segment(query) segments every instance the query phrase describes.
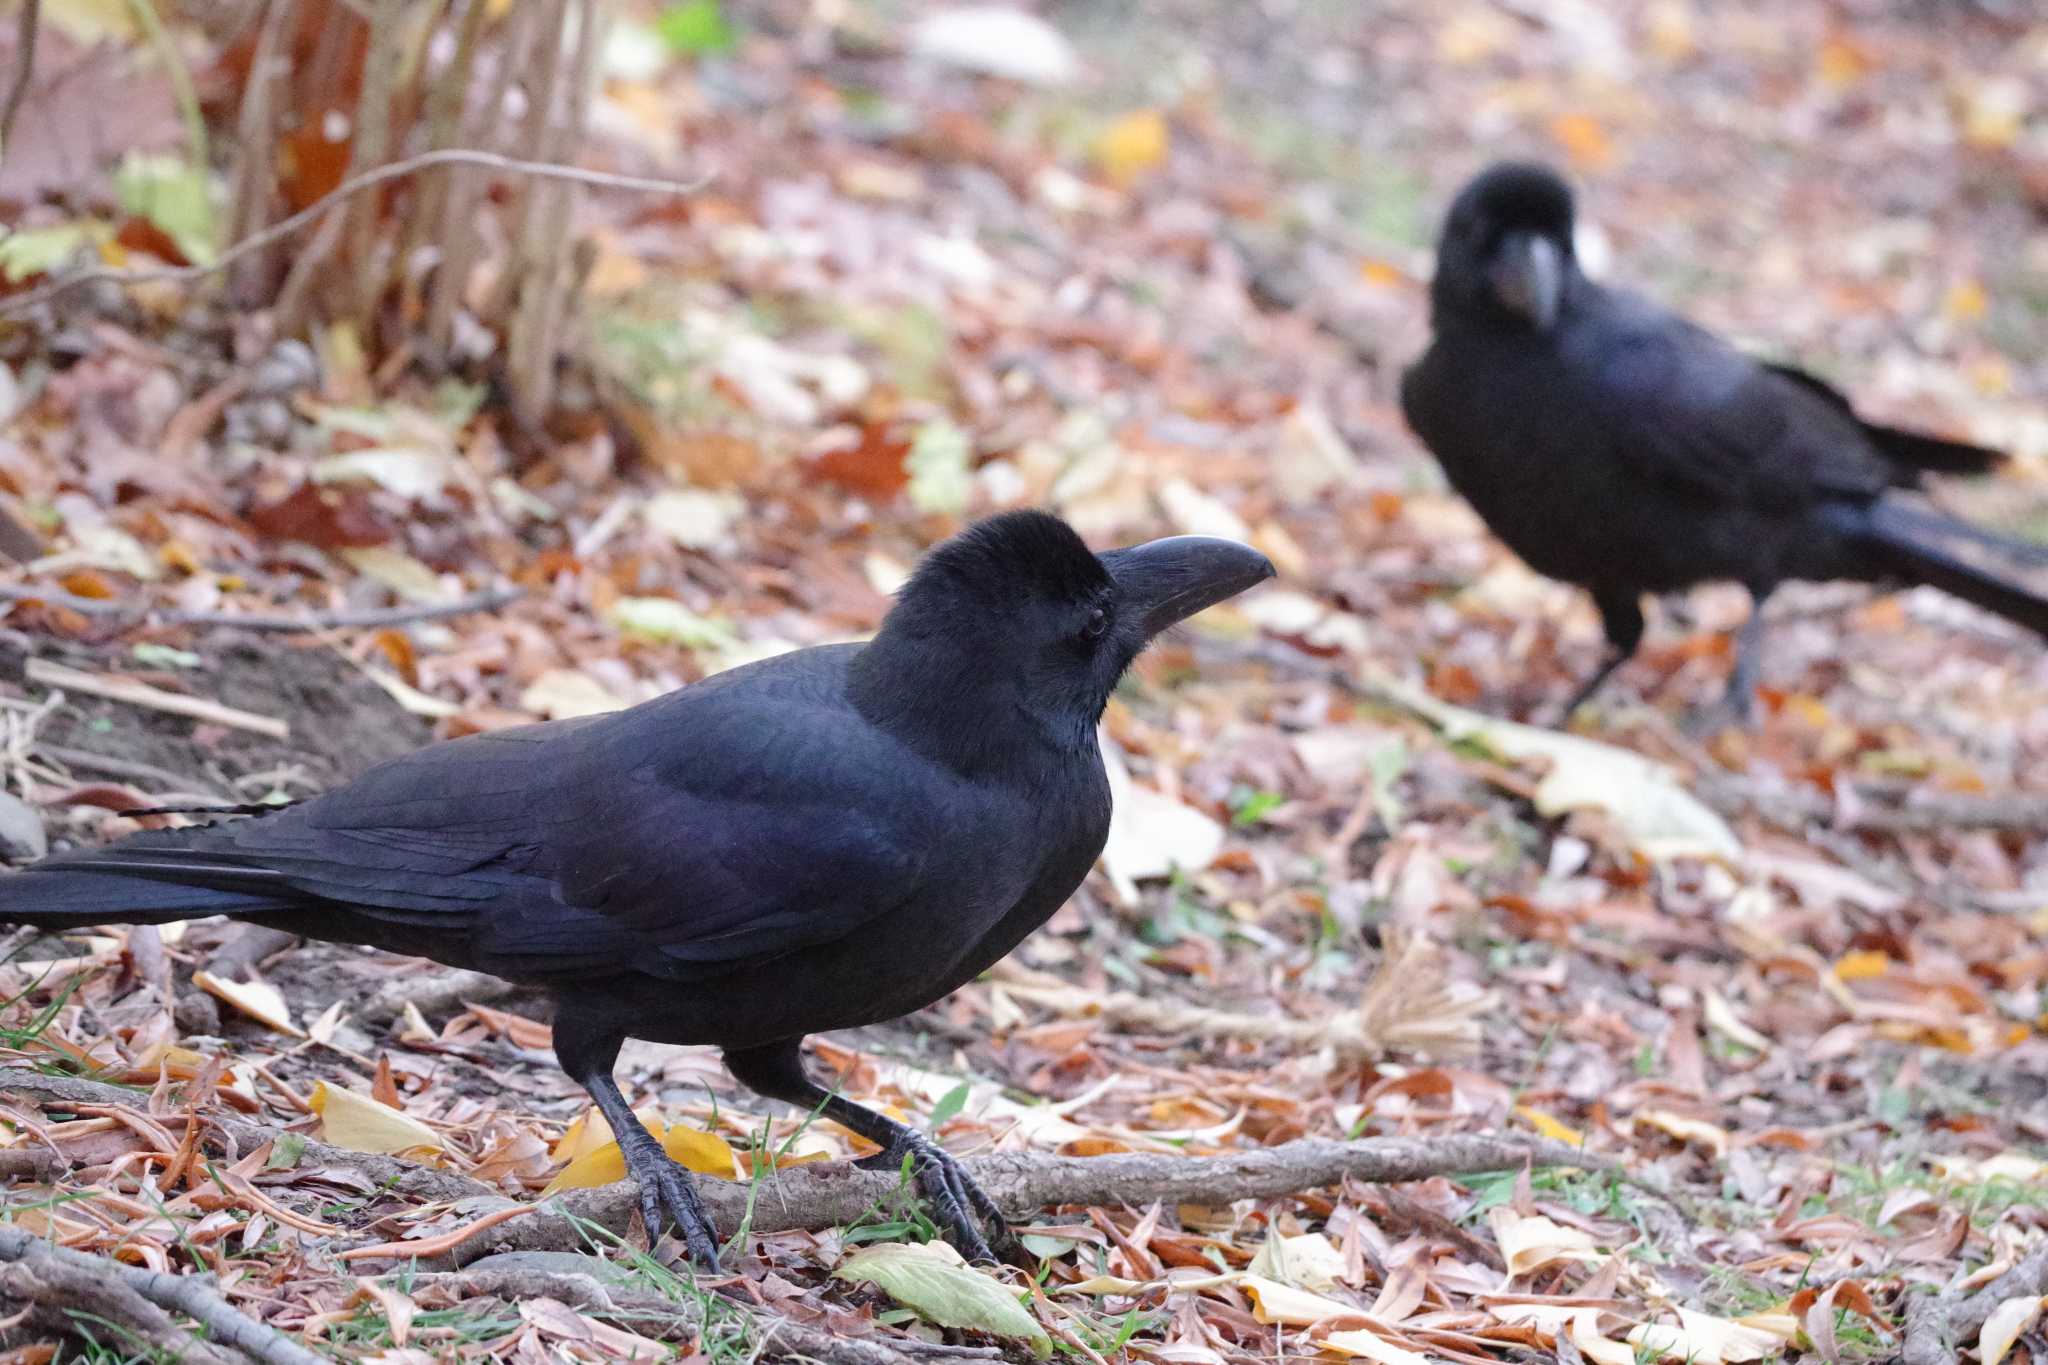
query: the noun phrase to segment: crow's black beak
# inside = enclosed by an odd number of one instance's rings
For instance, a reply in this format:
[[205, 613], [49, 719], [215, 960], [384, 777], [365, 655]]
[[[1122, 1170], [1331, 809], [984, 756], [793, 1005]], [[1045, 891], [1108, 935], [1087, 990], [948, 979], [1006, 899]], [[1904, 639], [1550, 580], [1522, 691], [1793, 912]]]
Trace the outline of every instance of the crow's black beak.
[[1275, 570], [1266, 556], [1240, 542], [1193, 535], [1167, 538], [1099, 555], [1115, 583], [1122, 616], [1139, 621], [1148, 639], [1190, 616], [1274, 576]]
[[1565, 281], [1565, 263], [1559, 247], [1550, 237], [1535, 233], [1517, 233], [1507, 238], [1496, 252], [1487, 277], [1500, 306], [1525, 319], [1538, 331], [1548, 331], [1557, 318]]

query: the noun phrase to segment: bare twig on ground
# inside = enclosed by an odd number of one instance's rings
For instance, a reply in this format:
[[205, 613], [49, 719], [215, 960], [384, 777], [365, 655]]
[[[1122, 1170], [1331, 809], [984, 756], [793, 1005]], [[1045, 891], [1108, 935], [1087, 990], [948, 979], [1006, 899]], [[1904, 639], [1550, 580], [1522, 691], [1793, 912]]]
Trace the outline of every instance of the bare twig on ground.
[[1908, 1303], [1904, 1341], [1899, 1359], [1902, 1365], [1944, 1365], [1955, 1360], [1961, 1347], [1976, 1337], [1997, 1307], [2010, 1299], [2048, 1295], [2048, 1241], [2044, 1241], [1997, 1279], [1965, 1298], [1953, 1292], [1919, 1294]]
[[242, 981], [263, 960], [298, 943], [299, 935], [264, 925], [245, 925], [239, 926], [207, 960], [204, 970], [217, 977]]
[[320, 611], [260, 613], [172, 610], [157, 611], [122, 601], [81, 597], [58, 588], [27, 584], [0, 584], [0, 600], [41, 601], [93, 616], [133, 615], [138, 623], [146, 619], [168, 624], [227, 627], [263, 632], [316, 633], [324, 630], [394, 627], [495, 610], [523, 598], [525, 589], [511, 586], [492, 587], [448, 602], [408, 604], [390, 607]]
[[697, 192], [710, 182], [708, 175], [685, 183], [587, 170], [572, 166], [530, 161], [469, 149], [438, 149], [383, 165], [346, 181], [307, 208], [230, 246], [205, 265], [140, 269], [87, 269], [0, 301], [0, 318], [17, 316], [71, 290], [93, 282], [132, 283], [188, 283], [208, 277], [316, 222], [357, 194], [427, 168], [444, 165], [478, 166], [511, 175], [566, 181], [596, 188], [680, 196]]
[[[416, 1290], [440, 1286], [467, 1294], [486, 1295], [511, 1303], [549, 1297], [657, 1340], [682, 1342], [696, 1338], [706, 1325], [697, 1304], [677, 1302], [649, 1293], [608, 1286], [595, 1275], [553, 1266], [550, 1253], [511, 1253], [482, 1260], [460, 1271], [418, 1277], [413, 1283]], [[851, 1339], [766, 1314], [736, 1302], [733, 1310], [750, 1318], [755, 1332], [754, 1344], [766, 1358], [801, 1358], [855, 1365], [906, 1365], [909, 1357], [885, 1342]]]
[[17, 21], [17, 67], [3, 106], [0, 106], [0, 155], [11, 153], [13, 133], [19, 111], [25, 100], [33, 74], [40, 15], [41, 0], [24, 0]]
[[210, 799], [225, 801], [231, 799], [215, 791], [207, 790], [207, 783], [156, 765], [95, 753], [88, 750], [38, 743], [33, 748], [34, 754], [71, 768], [79, 768], [108, 775], [161, 784], [171, 791], [193, 791]]
[[[1002, 1207], [1022, 1211], [1065, 1205], [1226, 1204], [1245, 1199], [1283, 1197], [1353, 1179], [1384, 1184], [1444, 1175], [1510, 1169], [1529, 1163], [1621, 1173], [1615, 1162], [1553, 1142], [1480, 1136], [1376, 1138], [1350, 1142], [1303, 1139], [1273, 1147], [1202, 1157], [1135, 1153], [1079, 1159], [1038, 1154], [994, 1154], [965, 1159], [961, 1165]], [[901, 1197], [900, 1176], [832, 1163], [791, 1168], [763, 1178], [757, 1190], [736, 1182], [705, 1180], [697, 1184], [712, 1221], [729, 1237], [745, 1222], [755, 1231], [819, 1230], [848, 1224]], [[631, 1181], [572, 1194], [519, 1218], [498, 1222], [448, 1247], [436, 1261], [460, 1265], [497, 1250], [563, 1250], [584, 1246], [583, 1221], [623, 1233], [637, 1210], [637, 1194]]]
[[[0, 1261], [11, 1263], [9, 1274], [21, 1281], [11, 1286], [23, 1299], [60, 1306], [60, 1311], [97, 1314], [141, 1334], [150, 1344], [174, 1347], [169, 1358], [200, 1362], [225, 1362], [228, 1358], [214, 1346], [218, 1343], [266, 1365], [322, 1365], [322, 1358], [272, 1328], [243, 1314], [218, 1293], [206, 1276], [164, 1274], [52, 1245], [17, 1226], [0, 1225]], [[206, 1329], [206, 1343], [189, 1338], [167, 1315], [174, 1312], [190, 1318]]]
[[514, 993], [519, 988], [501, 978], [482, 973], [452, 968], [437, 968], [423, 973], [417, 972], [398, 977], [379, 987], [359, 1008], [365, 1020], [380, 1023], [399, 1017], [409, 1003], [425, 1015], [454, 1008], [471, 1001], [489, 1002]]
[[42, 659], [30, 659], [25, 670], [27, 681], [70, 692], [82, 693], [258, 734], [281, 741], [290, 738], [290, 723], [277, 718], [261, 715], [204, 698], [166, 691], [129, 678], [88, 673]]
[[495, 610], [523, 598], [525, 590], [509, 586], [489, 589], [448, 602], [300, 614], [276, 613], [174, 612], [165, 614], [164, 619], [179, 624], [228, 627], [265, 632], [311, 633], [332, 629], [381, 628], [432, 621]]

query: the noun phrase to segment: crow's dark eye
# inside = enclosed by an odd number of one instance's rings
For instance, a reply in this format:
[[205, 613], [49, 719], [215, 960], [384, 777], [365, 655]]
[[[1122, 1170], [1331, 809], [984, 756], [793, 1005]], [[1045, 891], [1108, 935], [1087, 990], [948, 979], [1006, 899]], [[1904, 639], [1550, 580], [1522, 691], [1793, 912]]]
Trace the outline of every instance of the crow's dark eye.
[[1081, 631], [1084, 638], [1091, 640], [1100, 639], [1106, 632], [1109, 625], [1109, 614], [1104, 608], [1097, 607], [1092, 609]]

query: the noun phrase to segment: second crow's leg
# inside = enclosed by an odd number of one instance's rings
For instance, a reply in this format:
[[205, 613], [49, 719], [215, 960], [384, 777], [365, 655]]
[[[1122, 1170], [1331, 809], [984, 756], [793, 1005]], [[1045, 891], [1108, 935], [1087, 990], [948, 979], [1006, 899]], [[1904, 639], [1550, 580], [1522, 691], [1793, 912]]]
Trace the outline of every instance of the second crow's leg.
[[586, 1087], [617, 1141], [629, 1173], [638, 1186], [642, 1215], [651, 1247], [672, 1219], [691, 1257], [704, 1270], [715, 1273], [719, 1270], [718, 1238], [687, 1171], [673, 1160], [632, 1111], [612, 1074], [624, 1035], [580, 1021], [566, 1008], [559, 1012], [554, 1025], [554, 1046], [562, 1067]]
[[1566, 721], [1591, 698], [1611, 675], [1634, 655], [1646, 630], [1638, 594], [1626, 591], [1601, 591], [1594, 594], [1595, 602], [1601, 613], [1605, 635], [1610, 647], [1609, 656], [1598, 669], [1575, 693], [1562, 712], [1560, 724]]
[[1768, 586], [1759, 587], [1752, 585], [1749, 590], [1752, 600], [1751, 612], [1737, 634], [1734, 666], [1725, 704], [1737, 719], [1746, 722], [1751, 716], [1755, 689], [1760, 676], [1764, 633], [1764, 604], [1772, 589]]
[[734, 1077], [757, 1093], [818, 1113], [882, 1147], [883, 1151], [858, 1163], [870, 1169], [899, 1169], [908, 1156], [922, 1195], [930, 1202], [950, 1240], [970, 1260], [995, 1261], [997, 1249], [1006, 1253], [1005, 1259], [1022, 1253], [998, 1207], [959, 1167], [957, 1160], [924, 1135], [877, 1112], [851, 1102], [815, 1083], [804, 1070], [800, 1039], [750, 1049], [725, 1051], [724, 1060]]

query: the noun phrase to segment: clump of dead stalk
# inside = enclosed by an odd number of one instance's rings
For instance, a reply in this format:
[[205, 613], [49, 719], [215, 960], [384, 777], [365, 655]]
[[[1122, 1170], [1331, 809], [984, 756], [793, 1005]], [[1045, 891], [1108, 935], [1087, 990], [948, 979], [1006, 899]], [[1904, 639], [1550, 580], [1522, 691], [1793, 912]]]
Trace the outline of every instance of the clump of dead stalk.
[[[371, 171], [436, 151], [466, 148], [551, 164], [570, 161], [583, 140], [607, 15], [604, 0], [258, 0], [225, 37], [223, 121], [232, 118], [235, 144], [225, 238], [238, 243]], [[562, 180], [507, 176], [480, 166], [442, 164], [348, 196], [309, 231], [236, 260], [226, 286], [238, 308], [274, 307], [278, 333], [289, 336], [345, 324], [389, 367], [416, 360], [434, 366], [489, 362], [525, 420], [537, 421], [552, 403], [554, 371], [581, 281], [570, 231], [576, 185]]]

